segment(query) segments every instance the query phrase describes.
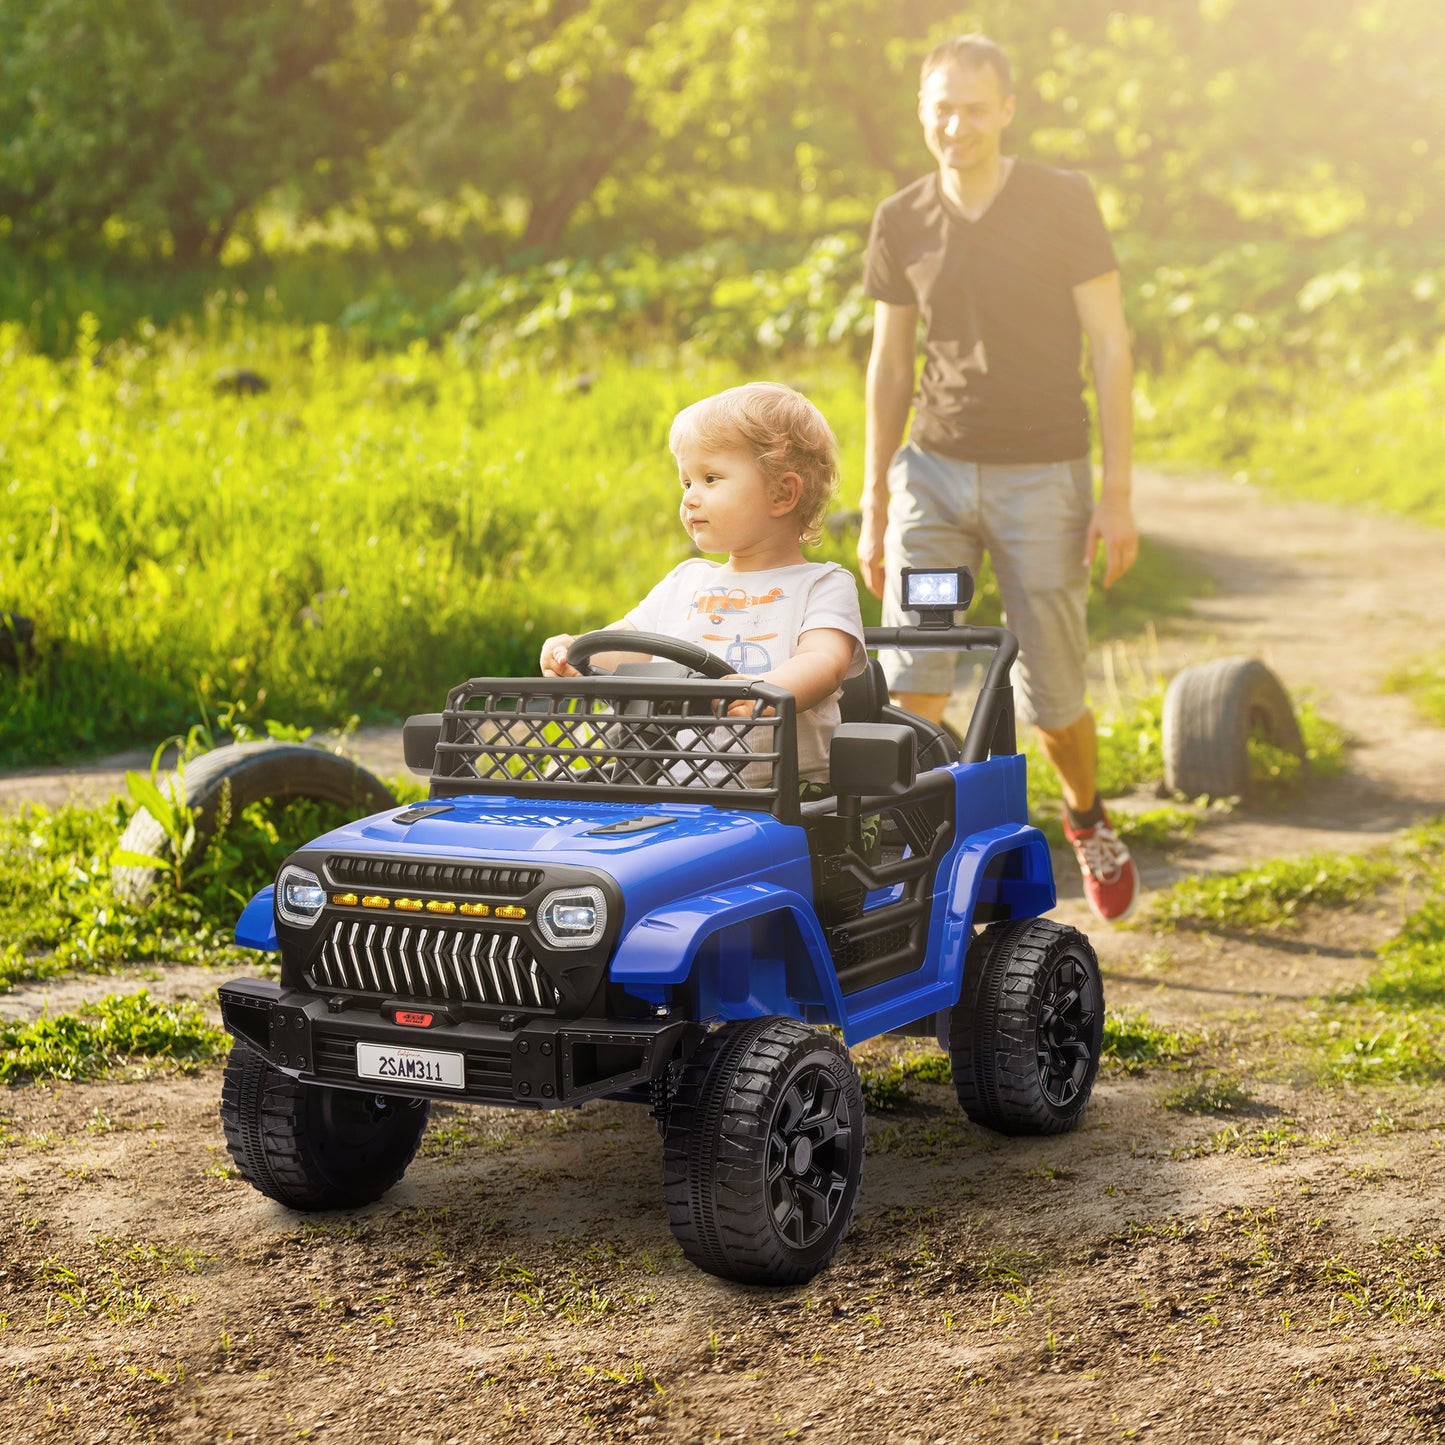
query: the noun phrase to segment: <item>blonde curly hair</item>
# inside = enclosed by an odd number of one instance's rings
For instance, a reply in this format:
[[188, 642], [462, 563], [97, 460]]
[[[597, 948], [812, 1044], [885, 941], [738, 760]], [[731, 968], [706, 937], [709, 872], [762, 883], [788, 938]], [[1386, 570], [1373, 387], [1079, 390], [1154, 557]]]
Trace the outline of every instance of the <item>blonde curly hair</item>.
[[795, 473], [803, 484], [794, 512], [798, 522], [800, 542], [814, 546], [821, 540], [823, 515], [839, 481], [838, 445], [834, 433], [818, 408], [800, 393], [779, 383], [755, 382], [732, 388], [692, 404], [677, 414], [670, 429], [669, 446], [674, 455], [688, 439], [699, 445], [748, 451], [762, 472], [772, 497], [777, 495], [775, 484], [784, 474]]

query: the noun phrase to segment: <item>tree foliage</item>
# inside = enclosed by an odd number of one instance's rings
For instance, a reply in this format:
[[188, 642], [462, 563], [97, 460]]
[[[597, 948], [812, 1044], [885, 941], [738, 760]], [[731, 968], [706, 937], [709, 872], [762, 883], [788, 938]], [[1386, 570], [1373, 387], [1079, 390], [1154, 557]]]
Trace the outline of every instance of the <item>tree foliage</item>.
[[217, 251], [242, 217], [276, 186], [290, 185], [313, 205], [347, 198], [376, 135], [388, 133], [400, 118], [385, 52], [412, 29], [415, 14], [403, 5], [355, 0], [296, 0], [286, 5], [256, 5], [250, 0], [6, 0], [0, 14], [0, 209], [18, 241], [53, 250], [83, 251], [126, 238], [169, 251], [183, 261]]
[[670, 253], [720, 237], [809, 236], [862, 227], [878, 198], [929, 168], [913, 112], [918, 61], [938, 38], [985, 24], [1014, 57], [1020, 105], [1011, 140], [1020, 153], [1089, 171], [1116, 221], [1149, 237], [1314, 242], [1344, 233], [1440, 235], [1445, 217], [1445, 12], [1436, 0], [1143, 0], [1125, 10], [1113, 0], [997, 0], [984, 15], [938, 0], [305, 0], [284, 6], [212, 0], [5, 0], [0, 19], [0, 219], [24, 245], [83, 250], [105, 233], [203, 255], [281, 188], [301, 215], [338, 205], [395, 222], [412, 235], [430, 227], [492, 256], [600, 253], [642, 241]]

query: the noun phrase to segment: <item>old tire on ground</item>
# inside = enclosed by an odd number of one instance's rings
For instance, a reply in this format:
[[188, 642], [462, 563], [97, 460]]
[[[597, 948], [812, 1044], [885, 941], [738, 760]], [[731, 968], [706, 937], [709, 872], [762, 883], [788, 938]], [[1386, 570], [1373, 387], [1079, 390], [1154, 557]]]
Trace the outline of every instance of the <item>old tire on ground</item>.
[[1251, 739], [1263, 741], [1305, 762], [1305, 748], [1289, 696], [1274, 672], [1255, 659], [1232, 656], [1182, 670], [1172, 681], [1165, 694], [1162, 721], [1162, 741], [1165, 789], [1188, 797], [1241, 798], [1248, 801], [1257, 790], [1248, 753]]
[[303, 1084], [281, 1072], [247, 1046], [234, 1044], [225, 1068], [220, 1109], [227, 1147], [242, 1176], [262, 1194], [300, 1211], [352, 1208], [374, 1202], [402, 1178], [418, 1147], [428, 1119], [428, 1101]]
[[664, 1196], [671, 1228], [688, 1260], [709, 1273], [743, 1283], [785, 1286], [806, 1282], [830, 1262], [850, 1226], [860, 1185], [865, 1139], [864, 1105], [857, 1074], [844, 1046], [835, 1037], [786, 1018], [766, 1017], [727, 1023], [710, 1035], [684, 1067], [671, 1101], [664, 1138]]
[[[350, 809], [357, 818], [395, 805], [395, 797], [379, 779], [352, 760], [308, 744], [261, 741], [220, 746], [184, 765], [184, 795], [186, 806], [196, 811], [193, 853], [202, 851], [216, 830], [226, 794], [230, 816], [237, 817], [244, 808], [268, 798], [280, 803], [302, 798]], [[161, 824], [144, 806], [135, 812], [119, 841], [119, 848], [147, 856], [168, 857], [173, 846]], [[158, 870], [138, 865], [114, 867], [112, 875], [115, 892], [135, 905], [144, 904], [153, 889]], [[169, 773], [160, 785], [162, 793], [172, 798], [175, 773]]]
[[1059, 1133], [1073, 1128], [1082, 1113], [1097, 1075], [1103, 1044], [1103, 987], [1096, 956], [1085, 934], [1045, 918], [991, 924], [970, 946], [960, 1000], [951, 1010], [949, 1044], [952, 1074], [959, 1103], [974, 1122], [1010, 1135]]

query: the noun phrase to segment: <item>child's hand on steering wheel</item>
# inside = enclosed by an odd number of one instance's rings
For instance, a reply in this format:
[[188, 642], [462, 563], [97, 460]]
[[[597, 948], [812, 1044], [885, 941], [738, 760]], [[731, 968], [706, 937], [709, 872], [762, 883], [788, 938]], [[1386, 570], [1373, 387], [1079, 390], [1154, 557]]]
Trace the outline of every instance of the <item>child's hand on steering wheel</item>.
[[542, 646], [540, 657], [540, 667], [543, 675], [553, 677], [578, 677], [583, 675], [567, 661], [568, 653], [575, 638], [568, 634], [560, 634], [547, 639]]
[[[748, 717], [772, 715], [776, 710], [770, 706], [765, 707], [758, 713], [757, 702], [747, 698], [733, 699], [726, 707], [724, 715], [731, 717]], [[746, 675], [733, 673], [722, 680], [745, 682], [756, 680]]]

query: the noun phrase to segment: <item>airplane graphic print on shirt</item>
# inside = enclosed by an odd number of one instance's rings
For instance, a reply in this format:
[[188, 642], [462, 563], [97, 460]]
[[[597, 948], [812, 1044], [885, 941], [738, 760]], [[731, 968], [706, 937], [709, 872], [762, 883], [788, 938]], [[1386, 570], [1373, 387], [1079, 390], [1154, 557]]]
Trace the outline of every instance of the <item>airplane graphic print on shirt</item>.
[[[739, 573], [699, 558], [690, 558], [674, 567], [623, 620], [636, 629], [698, 643], [726, 663], [730, 671], [750, 677], [772, 672], [797, 653], [799, 637], [812, 629], [833, 628], [851, 637], [856, 645], [847, 675], [856, 675], [866, 664], [856, 585], [852, 575], [834, 563], [802, 563], [765, 572]], [[797, 728], [800, 776], [817, 780], [827, 774], [827, 743], [839, 719], [836, 692], [799, 715]]]
[[[783, 587], [775, 585], [761, 595], [750, 593], [746, 587], [731, 587], [724, 590], [705, 588], [694, 591], [690, 600], [690, 615], [693, 620], [704, 616], [714, 626], [733, 622], [746, 613], [756, 620], [769, 608], [775, 608], [789, 600]], [[778, 631], [750, 632], [735, 631], [730, 633], [703, 632], [699, 639], [709, 643], [725, 643], [722, 658], [735, 673], [756, 677], [770, 671], [775, 664], [772, 652], [765, 644], [778, 638]]]

